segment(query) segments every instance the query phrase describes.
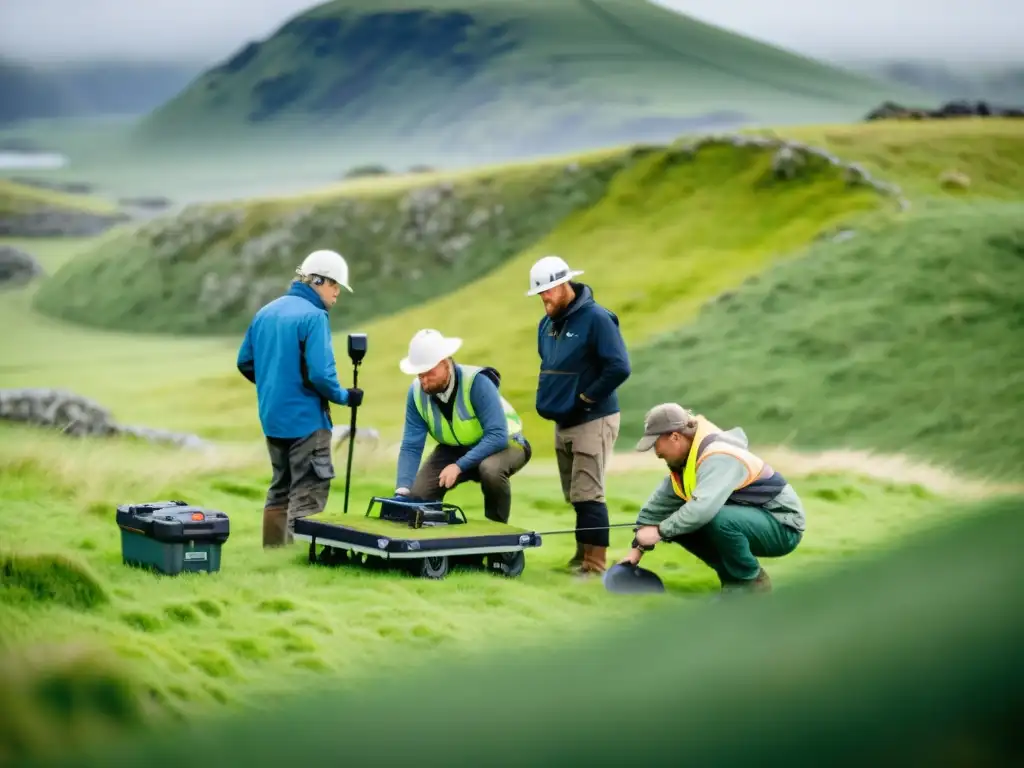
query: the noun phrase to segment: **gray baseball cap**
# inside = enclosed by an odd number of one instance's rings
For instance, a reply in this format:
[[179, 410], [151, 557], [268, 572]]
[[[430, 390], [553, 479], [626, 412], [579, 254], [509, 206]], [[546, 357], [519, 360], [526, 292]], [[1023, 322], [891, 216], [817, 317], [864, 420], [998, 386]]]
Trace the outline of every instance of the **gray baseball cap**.
[[651, 408], [645, 416], [643, 437], [637, 443], [636, 450], [642, 452], [650, 450], [661, 435], [685, 429], [694, 418], [694, 414], [677, 403], [663, 403]]

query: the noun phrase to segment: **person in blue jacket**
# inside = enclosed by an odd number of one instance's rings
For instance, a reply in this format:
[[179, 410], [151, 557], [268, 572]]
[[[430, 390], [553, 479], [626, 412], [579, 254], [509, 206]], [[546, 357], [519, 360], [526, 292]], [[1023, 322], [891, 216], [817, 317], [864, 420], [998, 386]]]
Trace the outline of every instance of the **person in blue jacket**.
[[[545, 312], [538, 325], [539, 379], [535, 407], [540, 416], [555, 423], [555, 450], [563, 496], [575, 508], [577, 529], [596, 528], [610, 525], [605, 494], [605, 471], [619, 433], [620, 417], [617, 388], [629, 378], [631, 366], [616, 314], [596, 303], [590, 286], [571, 280], [583, 271], [572, 270], [562, 258], [552, 255], [540, 259], [531, 267], [529, 296], [540, 295]], [[583, 575], [605, 572], [609, 532], [605, 529], [576, 531], [576, 551], [568, 566]]]
[[329, 403], [357, 407], [364, 397], [360, 389], [341, 387], [337, 374], [327, 313], [337, 300], [342, 286], [350, 291], [347, 263], [339, 253], [322, 249], [309, 254], [296, 271], [297, 277], [286, 293], [258, 310], [247, 330], [237, 356], [237, 369], [256, 386], [259, 415], [272, 466], [272, 478], [264, 504], [263, 547], [283, 546], [292, 542], [295, 519], [323, 512], [327, 502], [331, 481], [335, 476], [331, 452], [332, 423]]
[[[512, 496], [510, 478], [529, 462], [533, 451], [523, 432], [521, 418], [499, 392], [500, 376], [494, 368], [457, 364], [452, 356], [462, 345], [462, 339], [444, 336], [435, 329], [423, 329], [415, 334], [409, 345], [408, 355], [398, 363], [402, 372], [416, 377], [408, 388], [405, 422], [397, 470], [396, 495], [431, 501], [442, 501], [447, 490], [467, 480], [479, 482], [483, 494], [485, 518], [507, 524], [510, 516]], [[419, 466], [428, 434], [438, 444], [421, 467]]]

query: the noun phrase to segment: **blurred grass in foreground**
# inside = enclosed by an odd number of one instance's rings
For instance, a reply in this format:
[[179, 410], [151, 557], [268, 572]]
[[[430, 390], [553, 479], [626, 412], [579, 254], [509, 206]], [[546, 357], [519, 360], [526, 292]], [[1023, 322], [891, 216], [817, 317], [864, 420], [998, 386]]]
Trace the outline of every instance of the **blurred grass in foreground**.
[[[410, 758], [420, 765], [642, 764], [647, 765], [1004, 765], [1023, 753], [1012, 713], [1024, 703], [1024, 665], [1019, 650], [1024, 639], [1024, 564], [1016, 544], [1024, 534], [1024, 498], [1009, 498], [980, 505], [972, 517], [933, 529], [902, 548], [850, 560], [832, 575], [780, 589], [771, 595], [717, 603], [673, 604], [623, 622], [619, 628], [567, 644], [465, 661], [440, 662], [432, 668], [368, 684], [362, 690], [338, 693], [323, 685], [310, 685], [303, 696], [280, 701], [273, 710], [232, 720], [210, 719], [189, 729], [173, 728], [137, 742], [107, 743], [71, 759], [33, 765], [179, 765], [188, 760], [228, 764], [336, 764], [391, 765]], [[57, 707], [63, 702], [58, 690], [48, 697]]]

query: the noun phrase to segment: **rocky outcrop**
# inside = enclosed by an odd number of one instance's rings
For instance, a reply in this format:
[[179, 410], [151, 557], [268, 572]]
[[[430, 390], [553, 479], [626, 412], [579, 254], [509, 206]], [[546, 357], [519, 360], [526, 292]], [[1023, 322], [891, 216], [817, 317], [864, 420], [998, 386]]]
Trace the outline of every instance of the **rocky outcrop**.
[[674, 144], [678, 151], [691, 158], [695, 157], [702, 148], [717, 146], [749, 147], [773, 152], [771, 171], [776, 180], [784, 181], [797, 178], [805, 172], [810, 172], [826, 164], [842, 171], [848, 186], [866, 186], [884, 196], [892, 198], [903, 211], [909, 209], [910, 203], [898, 186], [875, 177], [859, 163], [845, 161], [826, 149], [787, 139], [771, 136], [724, 133], [707, 135], [693, 141]]
[[19, 287], [44, 274], [43, 268], [33, 256], [11, 246], [0, 245], [0, 290], [9, 287]]
[[890, 119], [909, 119], [913, 120], [954, 118], [961, 117], [1024, 117], [1024, 108], [1002, 107], [983, 101], [954, 100], [946, 103], [936, 109], [932, 109], [902, 105], [891, 101], [885, 102], [864, 116], [866, 121]]
[[122, 212], [103, 214], [86, 211], [46, 206], [41, 206], [25, 211], [0, 213], [0, 236], [13, 237], [61, 237], [90, 236], [100, 234], [117, 224], [130, 220], [131, 216]]
[[67, 435], [77, 437], [108, 437], [122, 435], [157, 443], [169, 443], [184, 448], [194, 449], [206, 447], [207, 443], [197, 436], [144, 427], [118, 424], [113, 418], [110, 411], [90, 399], [59, 389], [0, 389], [0, 419], [53, 428]]

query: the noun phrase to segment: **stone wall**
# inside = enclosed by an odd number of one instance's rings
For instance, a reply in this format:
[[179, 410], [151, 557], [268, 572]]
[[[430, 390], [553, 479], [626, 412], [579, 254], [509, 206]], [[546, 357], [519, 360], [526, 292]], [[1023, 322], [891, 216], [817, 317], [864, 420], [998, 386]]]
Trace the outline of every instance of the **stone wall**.
[[52, 428], [66, 435], [76, 437], [107, 437], [125, 435], [156, 443], [167, 443], [190, 449], [206, 447], [207, 443], [195, 435], [183, 434], [137, 426], [121, 425], [114, 420], [110, 411], [94, 401], [76, 394], [58, 389], [30, 388], [26, 389], [0, 389], [0, 420], [23, 423]]

